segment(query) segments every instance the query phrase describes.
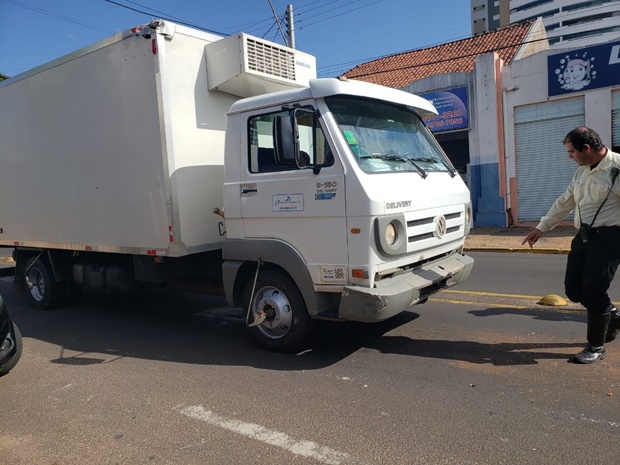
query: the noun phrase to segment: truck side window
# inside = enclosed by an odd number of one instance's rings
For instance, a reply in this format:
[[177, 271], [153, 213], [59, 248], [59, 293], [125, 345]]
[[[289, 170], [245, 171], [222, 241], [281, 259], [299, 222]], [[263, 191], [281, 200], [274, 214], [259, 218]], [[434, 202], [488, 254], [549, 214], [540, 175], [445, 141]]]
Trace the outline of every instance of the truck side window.
[[250, 172], [255, 173], [275, 172], [289, 170], [296, 170], [313, 164], [316, 144], [317, 163], [327, 166], [332, 166], [335, 160], [321, 127], [317, 127], [316, 140], [313, 134], [313, 116], [309, 114], [303, 114], [297, 117], [300, 154], [300, 166], [295, 165], [279, 165], [276, 160], [274, 148], [273, 133], [273, 126], [276, 115], [287, 115], [283, 112], [271, 113], [250, 118], [248, 126], [249, 136], [249, 156], [248, 160]]

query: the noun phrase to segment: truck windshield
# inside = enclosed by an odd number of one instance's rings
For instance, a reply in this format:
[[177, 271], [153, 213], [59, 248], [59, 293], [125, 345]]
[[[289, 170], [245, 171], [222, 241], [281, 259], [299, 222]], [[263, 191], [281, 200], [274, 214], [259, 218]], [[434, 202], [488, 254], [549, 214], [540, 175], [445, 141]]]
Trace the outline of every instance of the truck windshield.
[[340, 95], [326, 98], [326, 102], [361, 169], [367, 173], [386, 172], [417, 172], [423, 177], [434, 171], [443, 171], [455, 175], [455, 170], [430, 132], [424, 125], [420, 117], [412, 108], [378, 100]]

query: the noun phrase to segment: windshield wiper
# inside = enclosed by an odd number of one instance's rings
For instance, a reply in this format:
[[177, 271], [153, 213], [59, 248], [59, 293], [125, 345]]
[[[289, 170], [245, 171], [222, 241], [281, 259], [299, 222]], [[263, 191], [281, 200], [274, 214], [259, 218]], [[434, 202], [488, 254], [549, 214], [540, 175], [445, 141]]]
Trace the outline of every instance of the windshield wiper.
[[399, 161], [406, 162], [412, 164], [423, 179], [427, 177], [428, 173], [417, 164], [413, 160], [409, 158], [397, 155], [391, 155], [374, 154], [368, 155], [358, 157], [361, 159], [369, 159], [367, 158], [375, 159], [379, 159], [391, 161]]
[[458, 174], [457, 170], [447, 163], [442, 159], [437, 159], [430, 157], [426, 157], [424, 158], [415, 158], [416, 161], [426, 162], [430, 162], [435, 163], [439, 161], [440, 162], [446, 167], [449, 173], [453, 178]]

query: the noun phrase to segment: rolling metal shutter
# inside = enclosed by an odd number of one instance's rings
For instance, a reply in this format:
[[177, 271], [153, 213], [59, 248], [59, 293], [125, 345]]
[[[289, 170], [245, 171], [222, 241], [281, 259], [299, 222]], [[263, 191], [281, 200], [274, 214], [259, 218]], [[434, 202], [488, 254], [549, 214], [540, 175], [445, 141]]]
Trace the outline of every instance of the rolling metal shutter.
[[620, 90], [612, 91], [612, 147], [620, 147]]
[[570, 130], [585, 124], [585, 115], [584, 98], [578, 98], [548, 102], [520, 107], [515, 107], [515, 131], [518, 222], [539, 221], [547, 212], [553, 203], [565, 190], [574, 175], [577, 165], [573, 160], [569, 159], [562, 140]]

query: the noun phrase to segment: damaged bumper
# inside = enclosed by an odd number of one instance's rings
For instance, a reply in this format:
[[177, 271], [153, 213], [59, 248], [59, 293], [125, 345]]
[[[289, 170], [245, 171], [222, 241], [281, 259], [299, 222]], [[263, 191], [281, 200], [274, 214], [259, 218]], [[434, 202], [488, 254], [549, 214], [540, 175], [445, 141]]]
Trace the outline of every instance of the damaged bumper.
[[338, 315], [340, 319], [364, 322], [378, 322], [389, 318], [424, 300], [440, 290], [454, 286], [467, 279], [473, 266], [474, 261], [471, 257], [457, 253], [422, 266], [408, 272], [379, 281], [374, 288], [367, 288], [356, 286], [346, 286], [343, 290]]

